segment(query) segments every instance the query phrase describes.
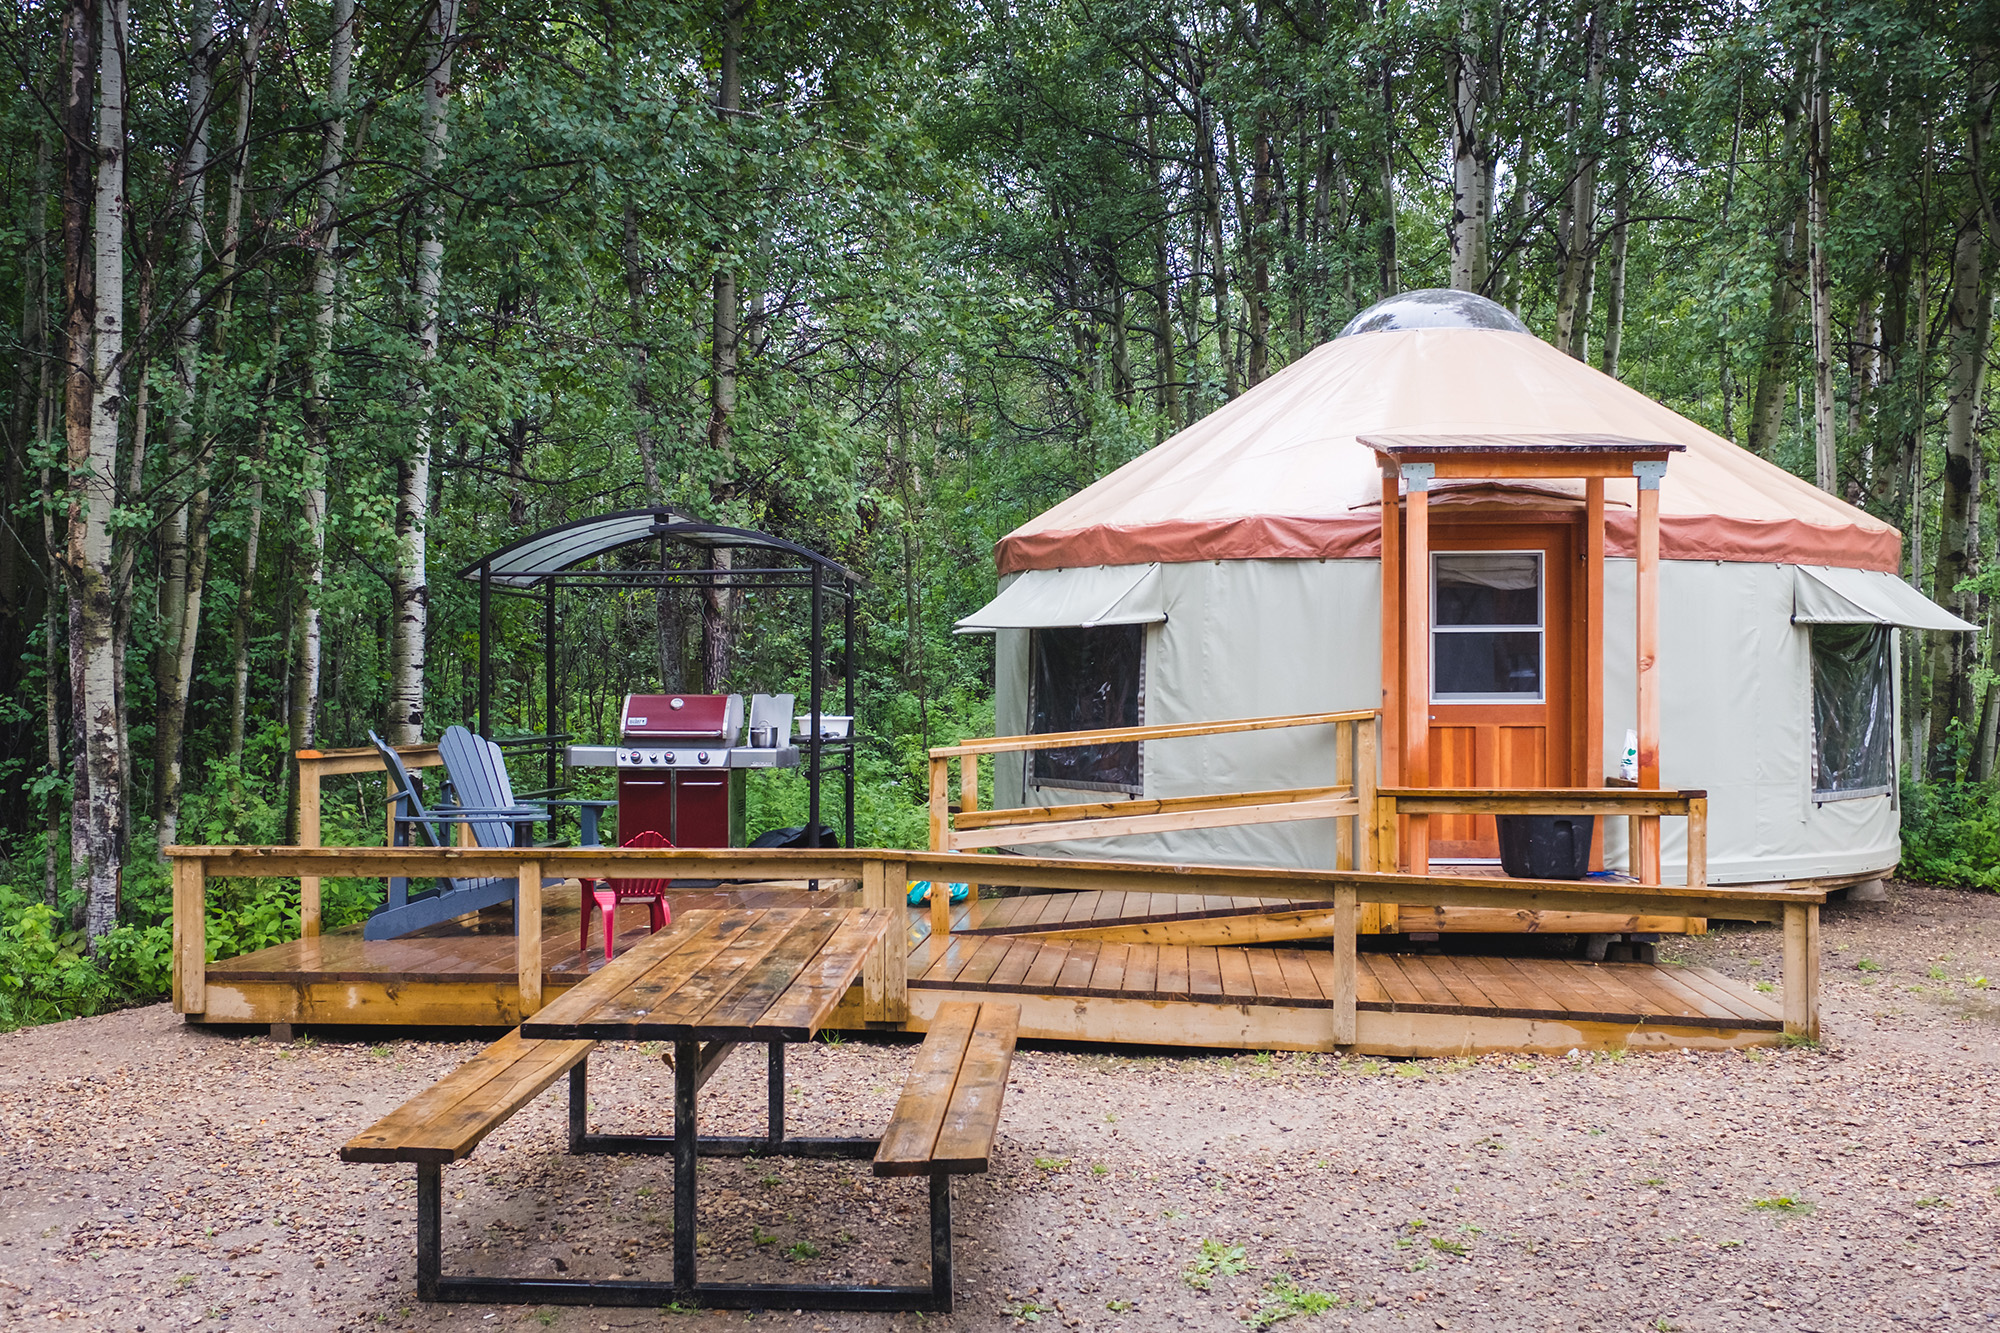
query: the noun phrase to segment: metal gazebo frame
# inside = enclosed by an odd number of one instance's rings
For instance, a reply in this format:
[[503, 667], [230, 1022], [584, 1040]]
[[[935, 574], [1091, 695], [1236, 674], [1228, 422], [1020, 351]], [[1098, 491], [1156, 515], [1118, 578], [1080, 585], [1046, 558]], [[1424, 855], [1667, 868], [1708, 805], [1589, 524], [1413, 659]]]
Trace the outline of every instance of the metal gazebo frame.
[[[542, 602], [546, 714], [552, 727], [559, 713], [556, 641], [556, 600], [562, 588], [619, 589], [709, 588], [722, 583], [733, 591], [806, 590], [810, 596], [808, 718], [824, 716], [821, 666], [826, 652], [828, 598], [838, 600], [841, 619], [844, 714], [854, 716], [856, 683], [855, 618], [857, 592], [867, 581], [840, 563], [796, 543], [761, 531], [700, 522], [661, 507], [613, 512], [558, 525], [501, 547], [461, 568], [457, 577], [479, 584], [478, 674], [478, 730], [491, 739], [491, 599], [495, 592]], [[799, 740], [806, 757], [808, 788], [807, 846], [818, 846], [821, 821], [821, 779], [830, 753], [844, 779], [842, 839], [854, 846], [855, 735], [852, 726], [848, 737], [830, 740], [816, 734]], [[708, 549], [757, 549], [772, 553], [762, 566], [745, 568], [675, 568], [668, 565], [669, 542]], [[659, 542], [660, 567], [656, 569], [577, 570], [576, 564], [649, 541]], [[558, 738], [550, 738], [546, 780], [551, 789], [558, 787]], [[789, 555], [802, 563], [777, 564]]]

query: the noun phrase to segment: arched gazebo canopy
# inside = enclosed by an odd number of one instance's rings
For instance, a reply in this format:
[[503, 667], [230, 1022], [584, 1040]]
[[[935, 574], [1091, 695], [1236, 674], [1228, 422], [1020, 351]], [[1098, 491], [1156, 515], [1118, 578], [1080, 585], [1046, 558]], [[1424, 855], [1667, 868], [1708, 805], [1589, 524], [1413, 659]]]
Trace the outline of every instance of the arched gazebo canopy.
[[514, 590], [534, 589], [590, 559], [624, 547], [655, 540], [709, 548], [761, 548], [800, 559], [851, 585], [866, 582], [842, 564], [797, 543], [761, 531], [701, 522], [662, 507], [612, 512], [557, 525], [513, 542], [472, 561], [459, 571], [459, 577], [473, 582], [489, 579], [493, 586]]
[[[808, 593], [809, 717], [822, 714], [828, 628], [839, 632], [843, 709], [850, 716], [855, 712], [855, 601], [866, 580], [839, 562], [794, 542], [766, 532], [703, 522], [658, 506], [608, 513], [564, 523], [511, 542], [464, 565], [457, 577], [479, 585], [477, 718], [481, 736], [492, 737], [493, 677], [491, 646], [494, 630], [490, 596], [496, 592], [541, 602], [545, 708], [551, 734], [534, 739], [548, 742], [547, 784], [557, 789], [559, 746], [570, 737], [555, 730], [559, 716], [557, 594], [561, 591], [687, 587], [744, 592], [794, 590]], [[831, 751], [844, 780], [845, 837], [852, 843], [854, 818], [854, 759], [852, 736], [837, 741], [815, 736], [805, 743], [811, 845], [817, 845], [823, 752]], [[667, 560], [668, 546], [768, 552], [766, 557], [718, 570], [705, 561], [695, 567], [678, 567]], [[578, 568], [595, 558], [618, 549], [657, 542], [660, 558], [656, 566], [605, 569]], [[828, 626], [829, 609], [839, 618]]]

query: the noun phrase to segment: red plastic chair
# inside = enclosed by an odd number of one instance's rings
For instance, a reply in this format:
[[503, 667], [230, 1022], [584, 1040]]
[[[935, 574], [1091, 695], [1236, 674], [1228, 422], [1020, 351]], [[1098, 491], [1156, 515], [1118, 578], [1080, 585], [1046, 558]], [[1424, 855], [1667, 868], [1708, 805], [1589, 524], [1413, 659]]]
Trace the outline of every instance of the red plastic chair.
[[[579, 952], [587, 959], [593, 913], [602, 913], [604, 934], [604, 955], [607, 962], [613, 957], [618, 903], [644, 901], [650, 906], [650, 932], [658, 932], [671, 922], [671, 908], [664, 895], [673, 882], [665, 878], [593, 880], [585, 887]], [[628, 848], [670, 848], [674, 845], [657, 831], [647, 830], [636, 834], [621, 845]]]

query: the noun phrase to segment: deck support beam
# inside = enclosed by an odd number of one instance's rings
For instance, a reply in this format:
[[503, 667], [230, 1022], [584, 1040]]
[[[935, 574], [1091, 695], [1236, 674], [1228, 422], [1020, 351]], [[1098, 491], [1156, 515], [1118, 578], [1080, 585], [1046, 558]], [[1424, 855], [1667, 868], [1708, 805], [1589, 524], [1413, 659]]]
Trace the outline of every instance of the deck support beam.
[[1805, 1041], [1817, 1041], [1819, 1036], [1818, 991], [1820, 960], [1820, 910], [1817, 904], [1786, 904], [1784, 909], [1783, 934], [1783, 1002], [1784, 1030], [1787, 1037]]

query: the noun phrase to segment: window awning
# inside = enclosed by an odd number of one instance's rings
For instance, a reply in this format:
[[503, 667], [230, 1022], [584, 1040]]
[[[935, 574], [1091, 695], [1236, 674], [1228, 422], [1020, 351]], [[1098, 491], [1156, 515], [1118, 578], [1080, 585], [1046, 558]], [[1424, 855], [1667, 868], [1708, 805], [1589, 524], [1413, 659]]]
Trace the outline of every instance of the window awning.
[[1002, 629], [1052, 628], [1155, 623], [1166, 620], [1158, 562], [1142, 566], [1110, 566], [1026, 571], [979, 611], [957, 622], [954, 631], [960, 634], [990, 632]]
[[1888, 573], [1847, 568], [1800, 566], [1795, 582], [1793, 623], [1798, 624], [1882, 624], [1914, 629], [1974, 632], [1977, 627], [1942, 608], [1898, 578]]

